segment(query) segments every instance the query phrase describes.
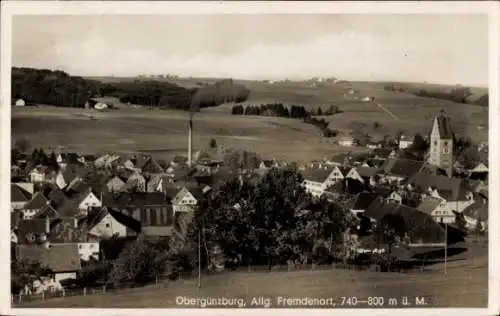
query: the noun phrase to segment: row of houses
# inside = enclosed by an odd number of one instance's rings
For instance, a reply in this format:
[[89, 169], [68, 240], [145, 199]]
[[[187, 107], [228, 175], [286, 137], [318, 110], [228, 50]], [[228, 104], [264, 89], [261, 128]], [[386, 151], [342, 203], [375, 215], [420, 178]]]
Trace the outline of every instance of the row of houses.
[[[367, 191], [369, 195], [361, 195], [366, 202], [367, 196], [375, 198], [380, 197], [386, 202], [402, 204], [408, 195], [418, 195], [419, 204], [413, 207], [430, 215], [438, 222], [451, 224], [455, 223], [457, 213], [463, 214], [466, 218], [468, 227], [475, 227], [477, 219], [482, 222], [487, 222], [487, 181], [472, 181], [457, 177], [450, 177], [437, 173], [435, 168], [424, 163], [425, 162], [390, 157], [377, 163], [366, 162], [356, 165], [344, 157], [338, 159], [312, 163], [302, 168], [303, 182], [306, 191], [317, 197], [325, 196], [337, 199], [340, 194], [358, 194], [362, 191]], [[357, 213], [361, 210], [353, 207], [353, 212]]]

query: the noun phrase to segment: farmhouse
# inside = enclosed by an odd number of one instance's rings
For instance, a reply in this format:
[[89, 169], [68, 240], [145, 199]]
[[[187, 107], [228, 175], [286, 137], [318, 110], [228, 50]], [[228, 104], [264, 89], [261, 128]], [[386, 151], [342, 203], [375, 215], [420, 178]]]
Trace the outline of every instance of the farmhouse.
[[26, 259], [41, 263], [43, 266], [47, 266], [54, 274], [50, 277], [57, 283], [65, 279], [76, 279], [77, 275], [77, 271], [81, 270], [80, 257], [78, 251], [78, 246], [75, 244], [62, 244], [58, 245], [51, 245], [49, 247], [34, 245], [21, 245], [17, 246], [16, 252], [18, 260]]
[[89, 235], [98, 238], [108, 238], [113, 236], [124, 237], [126, 236], [126, 227], [120, 222], [115, 219], [108, 211], [106, 207], [97, 208], [90, 212], [87, 218], [86, 218], [88, 230]]
[[379, 174], [382, 181], [387, 183], [396, 182], [398, 183], [406, 179], [421, 170], [423, 166], [423, 162], [419, 161], [410, 160], [395, 158], [388, 158], [382, 167], [382, 170]]
[[338, 139], [338, 143], [340, 146], [347, 147], [351, 147], [355, 145], [355, 139], [353, 137], [347, 136], [343, 136], [345, 137], [341, 137]]
[[374, 186], [377, 184], [376, 178], [375, 178], [378, 171], [378, 169], [376, 168], [367, 167], [361, 166], [357, 166], [359, 167], [351, 168], [350, 170], [346, 176], [346, 178], [356, 180], [362, 183], [367, 185]]
[[413, 144], [413, 140], [410, 139], [404, 135], [401, 135], [400, 139], [399, 140], [399, 149], [405, 149], [411, 147]]
[[14, 105], [17, 107], [22, 107], [26, 106], [26, 102], [22, 99], [18, 99], [16, 100]]
[[329, 166], [325, 164], [320, 164], [317, 168], [311, 167], [307, 168], [303, 173], [304, 180], [303, 184], [305, 187], [306, 191], [310, 193], [315, 196], [319, 196], [322, 195], [325, 189], [339, 181], [343, 180], [348, 171], [345, 168], [337, 166]]

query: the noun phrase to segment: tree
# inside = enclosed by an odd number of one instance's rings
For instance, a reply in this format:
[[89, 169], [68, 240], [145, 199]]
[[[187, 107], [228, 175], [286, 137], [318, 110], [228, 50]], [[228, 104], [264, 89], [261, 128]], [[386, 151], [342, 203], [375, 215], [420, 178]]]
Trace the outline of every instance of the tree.
[[55, 170], [58, 170], [59, 168], [59, 167], [55, 153], [52, 151], [48, 159], [48, 163], [50, 167], [51, 167]]
[[319, 116], [323, 115], [321, 108], [322, 107], [318, 107], [317, 111], [317, 115]]
[[411, 149], [421, 154], [425, 153], [428, 150], [429, 146], [429, 145], [422, 136], [418, 133], [414, 135], [414, 138], [413, 143], [411, 147]]
[[155, 244], [144, 239], [144, 236], [141, 235], [132, 243], [126, 246], [115, 262], [109, 277], [115, 286], [120, 286], [134, 284], [144, 284], [155, 279], [158, 274], [164, 271], [165, 267], [164, 263], [168, 256], [167, 249], [163, 248], [161, 244], [157, 243]]
[[466, 229], [466, 222], [464, 217], [463, 214], [460, 213], [456, 211], [453, 211], [455, 215], [455, 223], [458, 229], [464, 232]]
[[11, 262], [11, 292], [16, 294], [20, 291], [27, 286], [31, 289], [35, 280], [40, 280], [44, 277], [48, 276], [53, 273], [51, 270], [41, 264], [41, 263], [28, 260], [18, 260]]
[[24, 138], [21, 138], [17, 140], [16, 139], [14, 147], [16, 147], [21, 153], [25, 153], [30, 147], [30, 142], [28, 139]]
[[213, 137], [211, 140], [210, 138], [209, 147], [211, 148], [215, 148], [217, 147], [217, 143], [215, 139]]
[[483, 233], [483, 226], [480, 220], [478, 219], [476, 219], [476, 222], [474, 230], [476, 237], [476, 242], [478, 239], [479, 235], [482, 235]]

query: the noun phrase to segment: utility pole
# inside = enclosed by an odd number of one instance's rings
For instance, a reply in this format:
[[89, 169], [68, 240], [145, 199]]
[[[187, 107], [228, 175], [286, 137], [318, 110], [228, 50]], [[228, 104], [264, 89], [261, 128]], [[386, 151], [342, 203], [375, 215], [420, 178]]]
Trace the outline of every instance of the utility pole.
[[447, 223], [445, 223], [445, 254], [444, 271], [445, 276], [447, 273], [447, 250], [448, 234]]
[[199, 229], [198, 238], [198, 289], [202, 288], [201, 287], [201, 229]]

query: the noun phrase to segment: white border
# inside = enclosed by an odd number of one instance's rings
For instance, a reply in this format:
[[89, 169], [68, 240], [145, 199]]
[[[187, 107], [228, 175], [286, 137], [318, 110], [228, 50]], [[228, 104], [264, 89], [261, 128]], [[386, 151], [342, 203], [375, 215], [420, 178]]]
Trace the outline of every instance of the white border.
[[[490, 174], [498, 174], [498, 163], [499, 159], [498, 144], [492, 137], [500, 135], [500, 129], [497, 124], [500, 114], [498, 90], [500, 86], [499, 75], [499, 4], [493, 1], [483, 2], [370, 2], [266, 2], [237, 1], [233, 2], [165, 2], [129, 1], [125, 2], [113, 1], [77, 1], [73, 2], [47, 1], [1, 1], [1, 96], [0, 135], [1, 139], [0, 172], [2, 179], [10, 172], [9, 162], [10, 138], [10, 78], [11, 56], [11, 24], [13, 15], [46, 15], [81, 14], [91, 15], [102, 14], [225, 14], [288, 13], [363, 13], [370, 14], [409, 13], [456, 14], [487, 13], [489, 17], [489, 118]], [[480, 309], [441, 309], [437, 308], [421, 309], [376, 310], [370, 309], [335, 309], [334, 314], [348, 314], [357, 315], [361, 313], [380, 314], [440, 314], [445, 311], [453, 315], [492, 315], [499, 314], [499, 272], [498, 246], [500, 241], [499, 212], [498, 178], [493, 175], [490, 179], [490, 187], [489, 246], [489, 307]], [[142, 313], [150, 315], [160, 315], [166, 312], [160, 309], [10, 309], [10, 283], [9, 260], [0, 260], [0, 272], [4, 275], [0, 287], [0, 314], [35, 315], [51, 315], [61, 313], [70, 313], [74, 315], [85, 315], [90, 312], [106, 315], [134, 315]], [[183, 314], [201, 314], [222, 315], [244, 313], [246, 310], [172, 309], [168, 313]], [[0, 229], [4, 237], [0, 239], [0, 243], [3, 257], [10, 256], [9, 245], [10, 234], [8, 214], [0, 222]], [[8, 212], [9, 207], [10, 186], [6, 180], [0, 184], [0, 192], [3, 214]], [[297, 309], [281, 310], [277, 309], [253, 310], [253, 311], [268, 314], [299, 314], [305, 311]], [[307, 314], [332, 314], [332, 310], [307, 310]]]

